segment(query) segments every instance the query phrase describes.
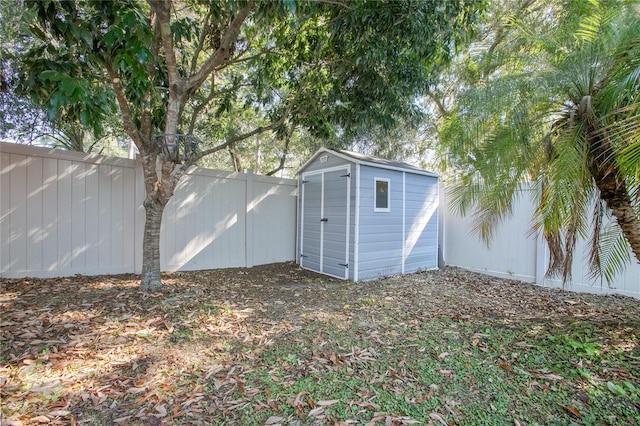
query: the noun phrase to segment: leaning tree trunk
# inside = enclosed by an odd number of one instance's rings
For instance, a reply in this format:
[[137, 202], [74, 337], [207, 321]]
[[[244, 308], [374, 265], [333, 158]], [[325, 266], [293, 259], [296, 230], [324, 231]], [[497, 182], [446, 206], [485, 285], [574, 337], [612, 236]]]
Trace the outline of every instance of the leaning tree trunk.
[[618, 174], [610, 170], [608, 174], [600, 174], [600, 176], [594, 176], [596, 185], [599, 189], [601, 198], [606, 204], [615, 218], [625, 238], [630, 245], [636, 259], [640, 264], [640, 221], [632, 205], [630, 196], [624, 181]]
[[640, 264], [640, 220], [633, 206], [626, 182], [615, 160], [615, 152], [605, 130], [589, 122], [588, 138], [590, 145], [590, 152], [589, 170], [600, 193], [600, 197], [606, 204], [615, 218], [636, 259]]

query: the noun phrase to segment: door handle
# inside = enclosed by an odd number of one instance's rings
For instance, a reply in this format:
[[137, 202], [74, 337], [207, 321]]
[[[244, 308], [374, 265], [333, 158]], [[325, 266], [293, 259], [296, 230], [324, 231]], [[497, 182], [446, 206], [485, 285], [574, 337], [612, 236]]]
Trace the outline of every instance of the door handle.
[[321, 218], [320, 221], [323, 222], [328, 222], [328, 218]]

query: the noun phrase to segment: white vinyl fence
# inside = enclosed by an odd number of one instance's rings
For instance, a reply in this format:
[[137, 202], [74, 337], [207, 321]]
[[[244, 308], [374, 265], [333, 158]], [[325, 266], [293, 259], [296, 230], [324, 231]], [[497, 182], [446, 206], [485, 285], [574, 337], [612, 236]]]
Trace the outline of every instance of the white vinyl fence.
[[[20, 145], [0, 142], [0, 277], [49, 277], [85, 274], [140, 273], [142, 260], [142, 240], [144, 221], [142, 168], [137, 161]], [[243, 267], [295, 259], [296, 207], [297, 188], [295, 180], [194, 168], [181, 182], [165, 211], [161, 233], [161, 264], [164, 271]], [[459, 217], [449, 208], [445, 188], [440, 189], [439, 235], [441, 251], [446, 264], [501, 277], [518, 279], [550, 287], [562, 287], [560, 280], [545, 279], [549, 251], [541, 238], [529, 235], [534, 207], [531, 191], [523, 191], [512, 217], [500, 227], [489, 247], [472, 234], [473, 217]], [[588, 267], [582, 254], [587, 252], [584, 241], [578, 241], [570, 290], [598, 293], [616, 293], [640, 298], [640, 266], [633, 261], [625, 273], [617, 278], [612, 288], [588, 277]]]
[[[548, 287], [562, 287], [562, 280], [545, 278], [545, 274], [548, 265], [549, 253], [546, 243], [541, 237], [530, 234], [534, 208], [534, 191], [522, 190], [514, 210], [514, 214], [500, 226], [489, 246], [472, 233], [473, 225], [473, 216], [461, 217], [452, 210], [448, 202], [445, 188], [441, 188], [440, 207], [444, 221], [440, 224], [441, 246], [446, 264], [505, 278], [511, 278], [534, 283]], [[618, 276], [610, 288], [607, 283], [591, 279], [586, 258], [588, 251], [588, 242], [577, 240], [572, 271], [572, 282], [564, 288], [569, 290], [593, 293], [608, 294], [613, 293], [640, 298], [640, 267], [633, 257], [629, 266], [624, 274]]]
[[[78, 274], [137, 273], [141, 272], [144, 217], [144, 190], [141, 166], [137, 161], [20, 145], [0, 142], [0, 277], [52, 277]], [[182, 180], [164, 213], [161, 235], [162, 270], [189, 270], [247, 266], [292, 260], [295, 256], [296, 204], [297, 189], [295, 180], [195, 168]]]

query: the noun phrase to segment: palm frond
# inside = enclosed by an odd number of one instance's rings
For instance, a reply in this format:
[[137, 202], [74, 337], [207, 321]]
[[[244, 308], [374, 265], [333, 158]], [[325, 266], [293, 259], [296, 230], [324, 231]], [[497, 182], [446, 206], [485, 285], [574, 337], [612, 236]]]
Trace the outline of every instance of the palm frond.
[[[491, 51], [486, 63], [480, 65], [490, 72], [477, 85], [468, 87], [458, 99], [457, 109], [445, 136], [448, 160], [460, 170], [455, 188], [451, 190], [455, 205], [464, 213], [473, 213], [476, 233], [486, 240], [490, 239], [497, 226], [509, 216], [525, 182], [535, 181], [539, 197], [532, 223], [532, 233], [542, 234], [550, 247], [549, 274], [562, 277], [564, 284], [571, 280], [571, 270], [578, 239], [591, 239], [590, 262], [594, 271], [609, 280], [621, 269], [620, 254], [624, 247], [606, 231], [610, 226], [602, 212], [612, 207], [601, 203], [592, 213], [594, 203], [604, 185], [611, 185], [611, 176], [615, 176], [616, 182], [624, 181], [636, 212], [640, 210], [640, 30], [638, 14], [627, 3], [592, 0], [570, 4], [573, 15], [565, 22], [553, 23], [546, 32], [537, 32], [524, 19], [512, 16], [509, 30], [518, 36], [518, 48], [503, 52]], [[624, 192], [617, 183], [614, 190]]]
[[[596, 212], [594, 212], [594, 220], [600, 220], [601, 224], [596, 235], [595, 230], [590, 251], [589, 263], [590, 269], [589, 275], [592, 280], [604, 280], [610, 287], [618, 275], [622, 273], [631, 261], [630, 249], [629, 244], [625, 238], [620, 228], [615, 221], [603, 206]], [[597, 245], [593, 245], [593, 241], [597, 241]], [[596, 215], [601, 218], [596, 219]]]

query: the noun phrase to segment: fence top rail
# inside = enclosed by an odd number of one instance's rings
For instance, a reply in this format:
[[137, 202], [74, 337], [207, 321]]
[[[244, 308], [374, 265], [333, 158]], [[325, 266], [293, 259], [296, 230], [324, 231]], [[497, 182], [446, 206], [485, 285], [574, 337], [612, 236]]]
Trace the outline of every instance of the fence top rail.
[[[234, 172], [221, 170], [196, 167], [191, 167], [186, 174], [188, 176], [203, 176], [231, 180], [247, 181], [248, 173]], [[252, 174], [253, 181], [271, 184], [275, 184], [297, 186], [297, 180], [293, 179], [275, 177]]]
[[[8, 153], [29, 156], [81, 162], [99, 165], [111, 165], [129, 168], [136, 168], [140, 161], [136, 160], [118, 157], [112, 157], [101, 155], [43, 147], [0, 141], [0, 153]], [[222, 178], [226, 179], [247, 181], [247, 173], [241, 173], [197, 167], [193, 167], [186, 173], [189, 175], [197, 175]], [[298, 182], [294, 179], [290, 179], [268, 176], [257, 175], [253, 175], [254, 181], [276, 184], [296, 186]]]
[[34, 157], [40, 157], [57, 159], [62, 160], [76, 161], [93, 164], [113, 165], [122, 167], [135, 168], [139, 161], [125, 158], [111, 157], [95, 154], [71, 151], [52, 148], [34, 146], [0, 141], [0, 153], [7, 153], [16, 154]]

